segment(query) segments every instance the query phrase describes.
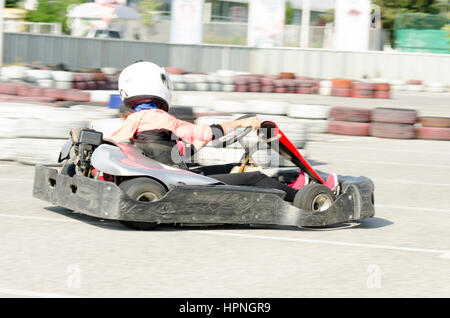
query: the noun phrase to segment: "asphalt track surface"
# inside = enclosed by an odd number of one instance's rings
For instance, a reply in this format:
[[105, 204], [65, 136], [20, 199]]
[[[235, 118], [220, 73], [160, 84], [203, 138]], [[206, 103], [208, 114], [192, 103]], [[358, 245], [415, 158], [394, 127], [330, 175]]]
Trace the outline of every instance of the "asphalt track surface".
[[308, 144], [309, 158], [315, 168], [344, 175], [366, 175], [375, 182], [376, 214], [374, 218], [336, 228], [317, 230], [280, 227], [264, 228], [251, 228], [243, 226], [225, 226], [209, 228], [182, 228], [165, 227], [151, 232], [129, 230], [115, 221], [100, 220], [82, 215], [31, 197], [34, 167], [8, 162], [0, 162], [0, 297], [450, 297], [450, 148], [449, 141], [402, 140], [318, 134], [312, 136]]

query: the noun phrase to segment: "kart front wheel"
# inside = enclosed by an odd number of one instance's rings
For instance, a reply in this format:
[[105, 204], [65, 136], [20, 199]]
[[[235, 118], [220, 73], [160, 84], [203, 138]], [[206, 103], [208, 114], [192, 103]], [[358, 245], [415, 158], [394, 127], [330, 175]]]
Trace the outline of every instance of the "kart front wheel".
[[[151, 202], [156, 201], [162, 198], [167, 192], [165, 188], [158, 182], [152, 179], [144, 177], [140, 177], [127, 180], [120, 183], [119, 187], [132, 199], [142, 202]], [[143, 222], [133, 221], [119, 221], [124, 225], [131, 228], [139, 230], [149, 230], [153, 229], [156, 225], [156, 223]]]
[[316, 212], [324, 211], [328, 209], [332, 204], [336, 198], [335, 194], [326, 186], [321, 184], [308, 184], [300, 189], [297, 193], [292, 204], [296, 207], [300, 209]]

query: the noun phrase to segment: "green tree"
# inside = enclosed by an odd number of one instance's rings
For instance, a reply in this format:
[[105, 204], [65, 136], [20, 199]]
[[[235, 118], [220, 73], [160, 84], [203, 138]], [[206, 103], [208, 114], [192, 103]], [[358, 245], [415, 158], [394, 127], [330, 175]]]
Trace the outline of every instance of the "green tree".
[[379, 6], [381, 10], [381, 17], [382, 25], [383, 29], [389, 30], [392, 38], [392, 35], [394, 27], [395, 18], [397, 14], [414, 13], [420, 13], [437, 14], [441, 11], [445, 4], [440, 0], [373, 0], [372, 4], [373, 3]]
[[151, 12], [156, 10], [162, 6], [162, 3], [160, 3], [155, 0], [144, 0], [140, 2], [138, 9], [142, 19], [142, 22], [147, 25], [152, 25], [155, 23], [152, 19], [153, 13]]
[[285, 24], [291, 24], [293, 23], [294, 11], [294, 10], [290, 1], [288, 1], [286, 2], [285, 13]]
[[31, 10], [26, 13], [25, 20], [32, 22], [53, 22], [62, 24], [62, 29], [64, 33], [68, 33], [69, 29], [67, 25], [67, 18], [66, 16], [68, 7], [73, 4], [81, 4], [87, 1], [81, 0], [60, 0], [56, 1], [46, 0], [38, 0], [38, 4], [36, 10]]
[[21, 0], [6, 0], [5, 3], [5, 7], [8, 8], [14, 8], [18, 7], [18, 3], [19, 4]]

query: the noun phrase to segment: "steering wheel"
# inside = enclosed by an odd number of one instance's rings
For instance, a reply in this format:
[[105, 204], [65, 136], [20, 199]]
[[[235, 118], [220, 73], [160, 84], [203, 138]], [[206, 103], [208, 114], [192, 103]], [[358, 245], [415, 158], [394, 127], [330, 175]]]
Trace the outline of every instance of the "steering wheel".
[[[210, 145], [213, 147], [218, 148], [224, 148], [241, 140], [248, 134], [252, 131], [252, 127], [248, 127], [244, 129], [240, 128], [237, 128], [228, 133], [220, 138], [216, 140], [213, 140]], [[235, 120], [238, 120], [246, 118], [254, 117], [257, 116], [253, 114], [249, 114], [240, 117]]]

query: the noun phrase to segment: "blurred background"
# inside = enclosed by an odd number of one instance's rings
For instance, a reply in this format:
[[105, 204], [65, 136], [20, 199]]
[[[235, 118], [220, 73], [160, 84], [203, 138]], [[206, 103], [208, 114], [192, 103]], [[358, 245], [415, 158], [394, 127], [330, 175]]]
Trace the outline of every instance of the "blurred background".
[[[11, 145], [0, 158], [31, 163], [55, 164], [58, 148], [72, 126], [88, 126], [103, 130], [106, 137], [119, 126], [128, 113], [121, 104], [117, 91], [117, 81], [120, 70], [137, 60], [148, 60], [163, 66], [171, 75], [174, 98], [171, 112], [189, 121], [208, 124], [250, 112], [277, 119], [305, 155], [306, 142], [324, 133], [399, 138], [429, 138], [448, 140], [448, 127], [439, 123], [440, 131], [429, 132], [429, 122], [423, 123], [422, 117], [448, 116], [440, 104], [447, 104], [450, 79], [450, 43], [449, 0], [394, 0], [390, 1], [348, 0], [260, 0], [213, 1], [203, 0], [99, 0], [93, 1], [71, 0], [3, 0], [1, 37], [0, 110], [3, 129], [0, 144]], [[408, 108], [414, 111], [414, 120], [406, 122], [396, 118], [388, 124], [407, 124], [407, 126], [378, 129], [372, 123], [374, 109], [384, 107]], [[230, 149], [221, 154], [204, 151], [215, 163], [228, 162], [240, 157], [240, 152]], [[431, 107], [426, 93], [433, 93], [437, 101]], [[356, 119], [344, 112], [361, 112], [363, 117]], [[34, 156], [28, 144], [39, 145]], [[24, 138], [39, 138], [39, 143], [27, 142]], [[40, 118], [47, 121], [45, 129], [41, 128]]]

